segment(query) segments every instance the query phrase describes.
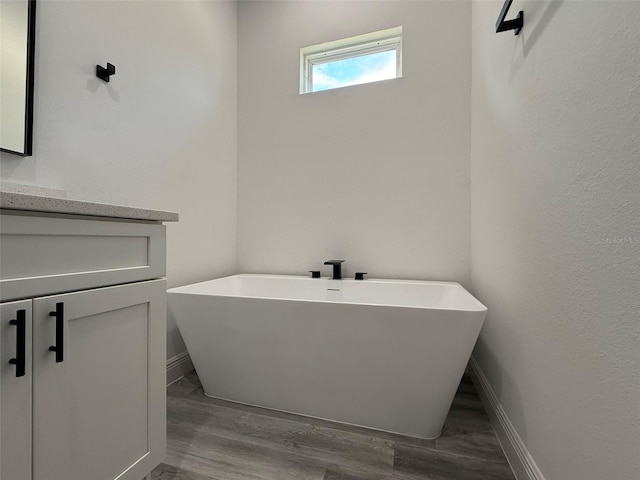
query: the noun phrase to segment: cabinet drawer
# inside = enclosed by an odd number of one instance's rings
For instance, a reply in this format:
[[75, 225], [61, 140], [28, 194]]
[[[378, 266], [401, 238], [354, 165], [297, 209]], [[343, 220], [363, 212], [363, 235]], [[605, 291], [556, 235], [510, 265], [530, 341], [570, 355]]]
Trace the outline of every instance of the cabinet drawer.
[[165, 260], [166, 243], [164, 226], [159, 224], [132, 223], [126, 222], [2, 214], [0, 218], [0, 301], [17, 299], [151, 279], [164, 276], [166, 271]]

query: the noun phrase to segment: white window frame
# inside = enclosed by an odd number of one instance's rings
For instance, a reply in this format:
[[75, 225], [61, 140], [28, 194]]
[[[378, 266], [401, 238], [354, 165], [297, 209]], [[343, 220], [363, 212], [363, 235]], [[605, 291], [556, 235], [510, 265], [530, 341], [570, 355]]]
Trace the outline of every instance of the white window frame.
[[300, 49], [300, 94], [313, 93], [313, 66], [320, 64], [358, 57], [370, 54], [396, 50], [396, 78], [402, 78], [402, 26], [393, 28], [311, 46]]

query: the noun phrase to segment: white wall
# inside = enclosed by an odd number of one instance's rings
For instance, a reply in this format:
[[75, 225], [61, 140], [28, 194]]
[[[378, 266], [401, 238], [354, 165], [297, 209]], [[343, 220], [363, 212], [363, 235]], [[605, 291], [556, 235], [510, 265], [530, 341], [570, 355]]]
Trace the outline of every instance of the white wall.
[[[334, 257], [346, 259], [345, 270], [350, 274], [358, 270], [369, 272], [371, 276], [465, 281], [468, 277], [470, 244], [469, 221], [470, 24], [469, 2], [376, 2], [326, 1], [243, 2], [239, 3], [238, 88], [239, 181], [238, 192], [238, 271], [301, 274], [321, 267], [323, 261]], [[299, 48], [387, 28], [403, 25], [403, 78], [389, 81], [303, 95], [298, 95]], [[322, 267], [323, 274], [330, 274], [330, 267]]]
[[[174, 286], [232, 273], [235, 269], [237, 127], [236, 120], [236, 44], [237, 8], [235, 2], [119, 2], [42, 1], [37, 4], [36, 78], [34, 156], [25, 158], [3, 153], [0, 162], [2, 181], [58, 188], [67, 191], [69, 198], [128, 205], [180, 212], [180, 222], [168, 225], [168, 284]], [[107, 62], [116, 65], [116, 74], [108, 85], [95, 77], [95, 65]], [[185, 349], [174, 325], [169, 318], [168, 357]]]
[[471, 167], [472, 233], [472, 283], [474, 291], [490, 310], [474, 355], [516, 430], [547, 480], [640, 479], [640, 319], [640, 2], [576, 2], [555, 0], [514, 2], [513, 11], [525, 10], [525, 26], [519, 38], [510, 33], [495, 34], [492, 27], [503, 2], [474, 1], [472, 19], [473, 86]]

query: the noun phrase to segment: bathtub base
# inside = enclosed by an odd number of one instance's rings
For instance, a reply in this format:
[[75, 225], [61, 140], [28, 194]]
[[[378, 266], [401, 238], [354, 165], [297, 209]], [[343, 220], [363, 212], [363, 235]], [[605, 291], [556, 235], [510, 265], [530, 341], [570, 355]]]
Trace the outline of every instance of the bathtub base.
[[216, 396], [210, 395], [205, 391], [204, 395], [209, 398], [235, 404], [278, 412], [306, 418], [319, 420], [336, 424], [344, 425], [356, 428], [360, 428], [370, 430], [376, 432], [381, 432], [394, 435], [398, 435], [410, 438], [424, 440], [435, 440], [441, 436], [441, 432], [436, 436], [427, 438], [414, 436], [399, 432], [350, 423], [301, 413], [284, 410], [243, 402], [233, 400]]

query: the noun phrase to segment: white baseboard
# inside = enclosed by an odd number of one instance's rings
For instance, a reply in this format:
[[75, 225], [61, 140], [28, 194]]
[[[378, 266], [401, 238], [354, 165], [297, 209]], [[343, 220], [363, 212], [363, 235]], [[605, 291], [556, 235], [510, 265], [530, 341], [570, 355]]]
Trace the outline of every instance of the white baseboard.
[[469, 363], [470, 374], [493, 426], [501, 446], [517, 480], [545, 480], [539, 469], [503, 408], [489, 383], [474, 357], [472, 356]]
[[166, 382], [167, 386], [173, 383], [186, 374], [194, 369], [193, 364], [187, 351], [185, 351], [167, 360], [167, 373]]

